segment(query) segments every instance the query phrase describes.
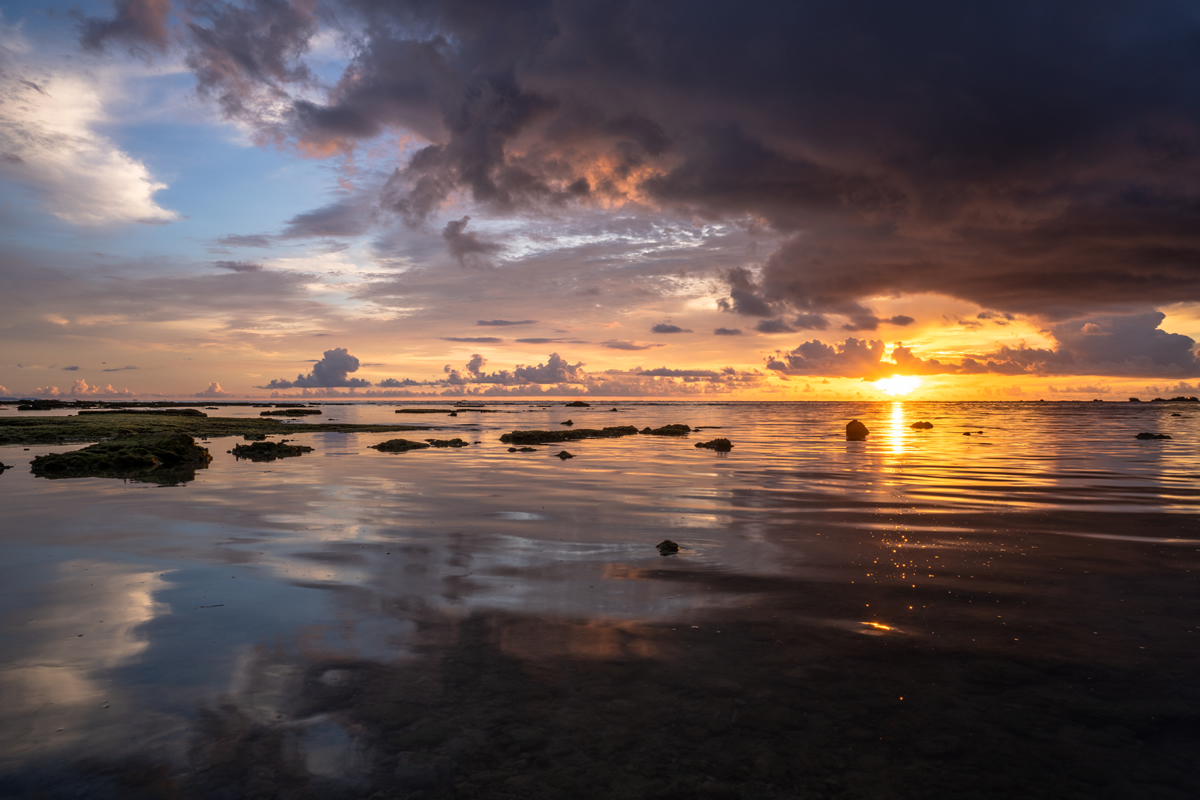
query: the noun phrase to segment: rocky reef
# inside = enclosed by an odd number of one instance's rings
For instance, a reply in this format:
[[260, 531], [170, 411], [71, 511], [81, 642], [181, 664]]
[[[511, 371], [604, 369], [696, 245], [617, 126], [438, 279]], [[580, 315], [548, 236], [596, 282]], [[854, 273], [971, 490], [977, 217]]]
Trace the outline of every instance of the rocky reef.
[[429, 445], [435, 448], [453, 448], [470, 446], [470, 442], [468, 442], [456, 437], [452, 439], [429, 439], [425, 440]]
[[1155, 440], [1172, 439], [1171, 436], [1164, 434], [1159, 434], [1148, 432], [1139, 432], [1135, 438], [1143, 440]]
[[303, 408], [287, 408], [260, 412], [260, 416], [279, 416], [296, 417], [303, 416], [322, 415], [323, 411], [319, 409]]
[[706, 442], [695, 443], [695, 447], [700, 448], [712, 449], [718, 452], [728, 452], [732, 450], [733, 445], [729, 439], [725, 438], [719, 438]]
[[613, 426], [600, 429], [577, 429], [553, 431], [533, 430], [519, 430], [504, 434], [499, 438], [502, 443], [510, 444], [529, 445], [553, 443], [593, 438], [613, 438], [638, 434], [638, 429], [634, 426]]
[[30, 468], [34, 475], [51, 479], [93, 477], [115, 478], [166, 485], [174, 485], [195, 479], [195, 471], [207, 467], [212, 460], [208, 450], [196, 444], [191, 436], [181, 433], [161, 433], [141, 434], [131, 433], [72, 452], [42, 455], [34, 458]]
[[304, 453], [313, 451], [312, 447], [301, 445], [290, 445], [285, 440], [278, 442], [255, 441], [248, 445], [235, 445], [230, 452], [237, 459], [245, 459], [257, 462], [270, 462], [281, 458], [296, 457]]

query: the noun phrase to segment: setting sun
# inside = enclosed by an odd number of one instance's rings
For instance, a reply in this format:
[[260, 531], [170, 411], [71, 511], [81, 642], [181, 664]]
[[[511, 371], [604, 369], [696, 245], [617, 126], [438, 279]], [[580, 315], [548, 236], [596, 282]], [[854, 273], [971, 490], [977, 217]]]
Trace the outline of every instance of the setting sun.
[[896, 396], [909, 394], [920, 386], [922, 382], [920, 378], [912, 376], [893, 376], [893, 377], [881, 379], [874, 382], [874, 386], [878, 389], [885, 392], [890, 395]]

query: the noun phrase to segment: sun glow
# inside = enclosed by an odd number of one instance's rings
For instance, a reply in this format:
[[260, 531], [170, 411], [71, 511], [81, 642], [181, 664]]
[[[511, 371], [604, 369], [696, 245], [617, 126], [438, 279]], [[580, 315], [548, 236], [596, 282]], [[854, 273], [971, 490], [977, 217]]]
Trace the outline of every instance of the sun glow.
[[920, 378], [913, 376], [895, 376], [893, 377], [881, 379], [874, 382], [874, 386], [878, 389], [892, 396], [906, 395], [918, 388], [922, 383]]

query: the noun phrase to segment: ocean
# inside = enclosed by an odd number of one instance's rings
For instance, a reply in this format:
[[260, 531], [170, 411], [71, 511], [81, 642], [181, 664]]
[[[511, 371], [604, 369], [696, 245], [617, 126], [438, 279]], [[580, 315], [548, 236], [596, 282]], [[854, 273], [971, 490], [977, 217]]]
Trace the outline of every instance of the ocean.
[[[177, 487], [99, 478], [48, 480], [29, 473], [31, 458], [75, 446], [0, 447], [0, 557], [0, 796], [19, 798], [1132, 798], [1200, 797], [1200, 452], [1200, 404], [1179, 402], [839, 403], [589, 401], [586, 409], [555, 401], [474, 403], [457, 414], [396, 414], [421, 403], [320, 403], [321, 422], [430, 424], [428, 434], [305, 433], [306, 419], [291, 422], [290, 439], [314, 451], [269, 463], [234, 459], [237, 437], [206, 440], [213, 463]], [[644, 435], [574, 441], [510, 453], [504, 432], [674, 424], [702, 428], [684, 437]], [[388, 453], [369, 448], [384, 440], [456, 437], [471, 446]], [[846, 441], [845, 424], [857, 418], [871, 430], [865, 441]], [[721, 436], [734, 444], [728, 454], [694, 446]], [[226, 407], [209, 415], [258, 416], [258, 409]]]

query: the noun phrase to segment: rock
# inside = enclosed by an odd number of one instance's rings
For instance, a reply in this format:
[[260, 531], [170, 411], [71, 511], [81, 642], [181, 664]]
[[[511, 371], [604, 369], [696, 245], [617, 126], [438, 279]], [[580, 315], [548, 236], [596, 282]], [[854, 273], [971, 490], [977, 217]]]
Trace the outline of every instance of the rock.
[[857, 420], [853, 420], [846, 425], [846, 436], [847, 440], [863, 440], [868, 436], [869, 431], [864, 424]]
[[311, 452], [314, 448], [306, 446], [287, 444], [283, 441], [277, 442], [255, 441], [248, 445], [236, 445], [231, 452], [236, 459], [246, 459], [256, 462], [268, 462], [287, 457], [297, 457], [306, 452]]
[[608, 410], [611, 412], [616, 412], [619, 410], [615, 407]]
[[513, 447], [508, 448], [508, 452], [537, 452], [536, 448], [528, 447], [523, 447], [519, 448]]
[[4, 471], [13, 467], [10, 465], [6, 465], [1, 462], [0, 463], [0, 474], [3, 474]]
[[680, 549], [680, 545], [668, 539], [659, 543], [656, 547], [662, 556], [678, 553]]
[[412, 441], [403, 439], [392, 439], [369, 447], [384, 452], [402, 452], [419, 449], [426, 449], [432, 446], [429, 443]]
[[929, 429], [933, 428], [932, 423], [925, 421], [920, 421], [913, 423], [910, 427], [914, 429]]
[[1171, 436], [1164, 434], [1159, 434], [1147, 432], [1140, 432], [1135, 438], [1143, 440], [1151, 440], [1172, 439]]
[[433, 447], [437, 448], [456, 447], [462, 447], [469, 446], [470, 443], [465, 441], [460, 438], [449, 439], [449, 440], [430, 439], [424, 440]]
[[565, 426], [572, 426], [574, 425], [573, 420], [569, 419], [559, 424], [561, 424]]
[[404, 408], [402, 409], [396, 409], [393, 413], [402, 414], [441, 414], [456, 415], [457, 411], [450, 409], [424, 408]]
[[556, 454], [557, 457], [562, 460], [565, 460], [576, 457], [567, 451], [563, 450]]
[[1173, 412], [1170, 416], [1174, 417], [1178, 417], [1182, 416], [1182, 415], [1176, 412], [1174, 414]]
[[287, 408], [282, 409], [260, 412], [260, 416], [283, 416], [294, 417], [316, 415], [322, 415], [323, 413], [320, 409], [298, 408]]
[[155, 433], [128, 436], [107, 440], [73, 452], [43, 455], [34, 458], [31, 467], [34, 475], [49, 478], [106, 477], [172, 485], [195, 479], [195, 470], [206, 468], [212, 460], [208, 450], [197, 445], [192, 437], [182, 433]]
[[705, 448], [714, 450], [718, 452], [730, 452], [733, 446], [729, 439], [723, 438], [718, 438], [708, 442], [696, 443], [694, 447], [701, 448]]
[[670, 424], [656, 429], [652, 429], [648, 427], [644, 428], [640, 431], [640, 434], [662, 436], [685, 436], [693, 430], [686, 424]]
[[586, 402], [577, 400], [569, 403], [564, 404], [567, 407], [590, 407], [590, 404]]
[[266, 438], [266, 434], [258, 433], [253, 433], [249, 434], [244, 434], [242, 439], [249, 441], [264, 441]]
[[637, 434], [638, 430], [633, 426], [613, 426], [600, 429], [583, 429], [552, 431], [532, 430], [519, 430], [500, 436], [500, 442], [508, 444], [531, 445], [571, 441], [590, 438], [611, 438]]

